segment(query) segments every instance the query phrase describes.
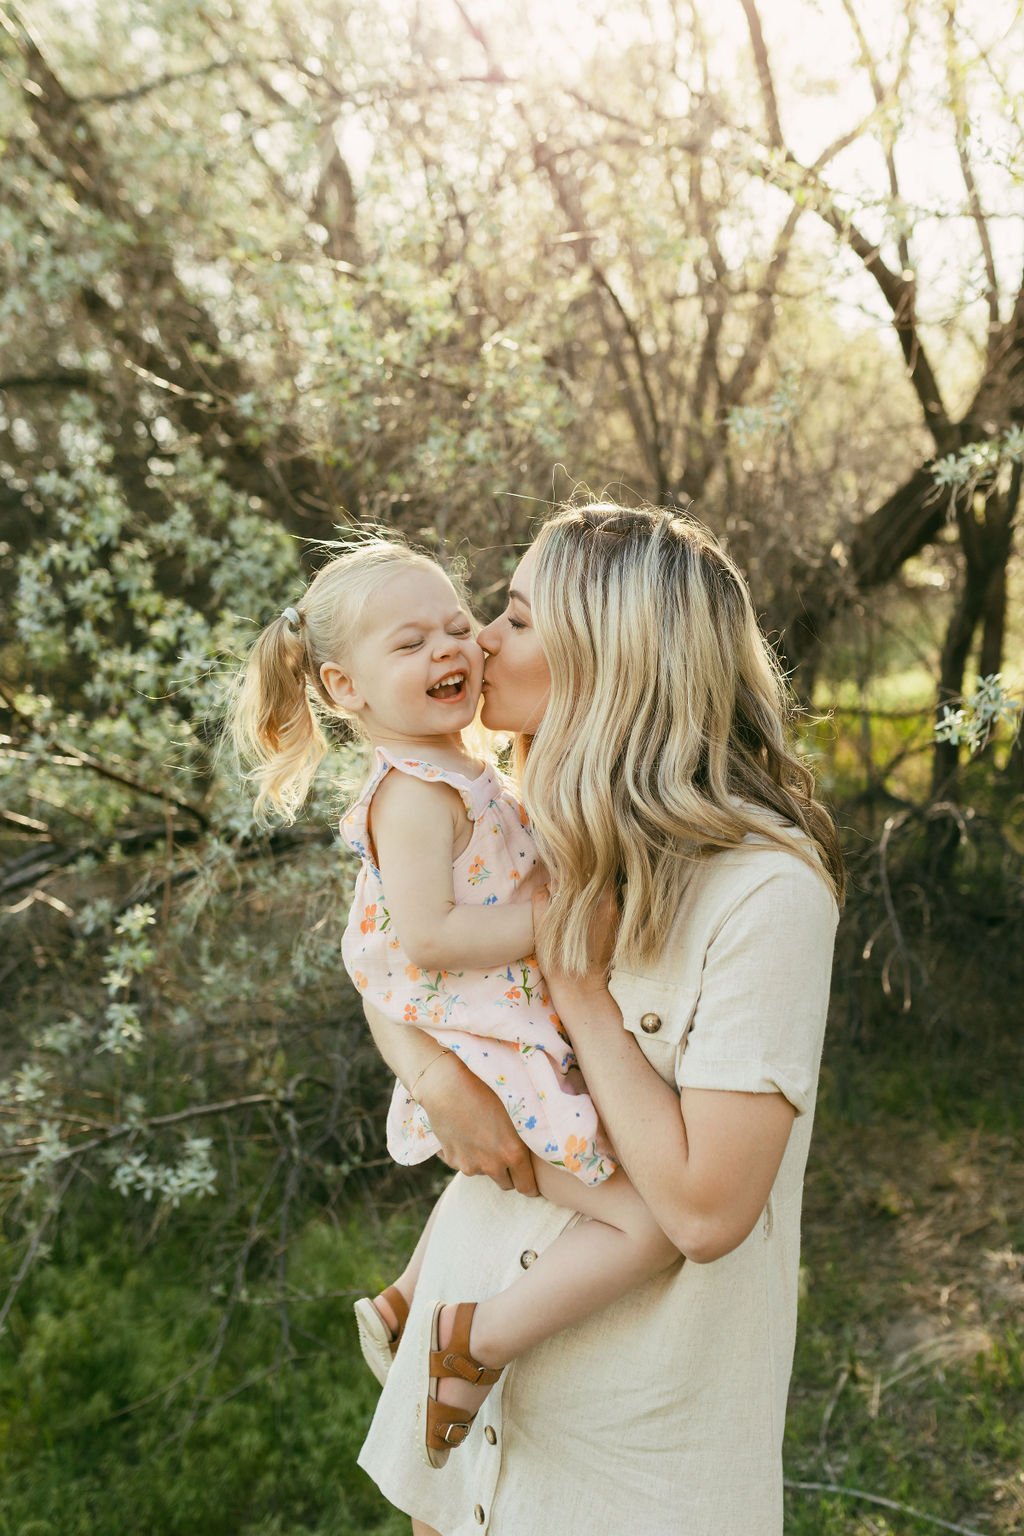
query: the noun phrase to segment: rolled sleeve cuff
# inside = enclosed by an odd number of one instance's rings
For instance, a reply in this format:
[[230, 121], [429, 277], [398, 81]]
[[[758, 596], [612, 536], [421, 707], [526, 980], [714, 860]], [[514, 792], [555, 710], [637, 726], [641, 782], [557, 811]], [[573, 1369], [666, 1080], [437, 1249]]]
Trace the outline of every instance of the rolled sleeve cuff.
[[806, 1113], [810, 1106], [809, 1088], [802, 1073], [757, 1060], [694, 1059], [690, 1053], [685, 1053], [677, 1075], [678, 1086], [700, 1089], [756, 1093], [781, 1092], [799, 1115]]

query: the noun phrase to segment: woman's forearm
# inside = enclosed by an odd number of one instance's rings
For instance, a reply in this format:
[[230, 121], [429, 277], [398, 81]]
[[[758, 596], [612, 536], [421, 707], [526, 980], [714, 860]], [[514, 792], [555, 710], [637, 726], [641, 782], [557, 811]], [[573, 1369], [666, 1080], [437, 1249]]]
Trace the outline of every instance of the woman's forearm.
[[424, 1108], [440, 1145], [440, 1156], [447, 1165], [467, 1175], [487, 1175], [503, 1189], [515, 1189], [524, 1195], [535, 1196], [538, 1192], [530, 1153], [516, 1132], [506, 1110], [493, 1091], [464, 1066], [455, 1053], [444, 1049], [433, 1037], [411, 1025], [394, 1022], [365, 1002], [363, 1007], [375, 1042], [385, 1062]]
[[572, 1039], [579, 1066], [620, 1161], [665, 1232], [675, 1241], [684, 1211], [688, 1144], [677, 1093], [651, 1069], [632, 1036], [624, 1029], [620, 1010], [607, 991], [579, 994], [560, 992], [555, 1003]]
[[442, 1054], [442, 1047], [429, 1035], [412, 1025], [396, 1023], [369, 1005], [365, 1005], [364, 1010], [374, 1041], [381, 1056], [407, 1090], [435, 1058]]
[[609, 992], [559, 989], [556, 1004], [573, 1040], [579, 1064], [621, 1162], [659, 1224], [685, 1257], [706, 1263], [731, 1251], [749, 1234], [768, 1198], [792, 1126], [793, 1110], [780, 1093], [758, 1094], [675, 1088], [665, 1083], [648, 1063], [633, 1036], [623, 1028], [621, 1014]]

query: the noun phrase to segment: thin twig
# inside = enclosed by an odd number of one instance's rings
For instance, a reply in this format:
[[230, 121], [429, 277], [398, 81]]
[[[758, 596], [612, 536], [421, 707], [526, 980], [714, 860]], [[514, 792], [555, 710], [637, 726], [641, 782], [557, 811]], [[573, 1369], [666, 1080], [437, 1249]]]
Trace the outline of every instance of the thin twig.
[[13, 1279], [2, 1307], [0, 1307], [0, 1332], [2, 1332], [8, 1315], [16, 1297], [36, 1258], [44, 1235], [51, 1221], [60, 1209], [62, 1200], [77, 1170], [71, 1166], [58, 1190], [53, 1193], [45, 1211], [33, 1232], [21, 1264]]
[[829, 1458], [827, 1445], [830, 1426], [834, 1412], [851, 1373], [849, 1365], [844, 1365], [839, 1373], [832, 1393], [824, 1411], [820, 1428], [818, 1450], [820, 1459], [830, 1474], [834, 1475], [834, 1470]]
[[[135, 1133], [256, 1105], [280, 1104], [285, 1100], [278, 1094], [260, 1093], [204, 1105], [200, 1105], [134, 1122], [116, 1125], [90, 1141], [69, 1149], [52, 1160], [54, 1166], [72, 1157], [77, 1157]], [[26, 1156], [39, 1144], [38, 1139], [13, 1147], [0, 1150], [0, 1160]]]
[[900, 1513], [960, 1536], [984, 1536], [981, 1532], [966, 1526], [949, 1522], [883, 1496], [837, 1484], [784, 1479], [784, 1486], [793, 1490], [822, 1493], [857, 1499]]

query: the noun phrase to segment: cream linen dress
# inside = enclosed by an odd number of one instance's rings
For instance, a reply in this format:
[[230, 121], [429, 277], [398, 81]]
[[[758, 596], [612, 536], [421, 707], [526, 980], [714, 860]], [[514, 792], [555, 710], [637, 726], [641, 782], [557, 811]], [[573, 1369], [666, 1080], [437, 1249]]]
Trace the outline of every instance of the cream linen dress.
[[796, 1325], [801, 1201], [828, 998], [837, 908], [822, 879], [793, 854], [748, 841], [697, 863], [661, 958], [642, 973], [615, 972], [610, 987], [646, 1059], [666, 1082], [704, 1089], [783, 1093], [798, 1112], [766, 1209], [747, 1239], [734, 1252], [706, 1266], [686, 1261], [596, 1315], [517, 1358], [488, 1397], [465, 1444], [437, 1471], [424, 1465], [417, 1438], [415, 1408], [425, 1370], [415, 1351], [423, 1309], [436, 1299], [473, 1301], [509, 1285], [574, 1217], [542, 1200], [499, 1190], [489, 1179], [456, 1176], [444, 1193], [406, 1331], [358, 1461], [393, 1505], [452, 1536], [782, 1536], [782, 1436]]

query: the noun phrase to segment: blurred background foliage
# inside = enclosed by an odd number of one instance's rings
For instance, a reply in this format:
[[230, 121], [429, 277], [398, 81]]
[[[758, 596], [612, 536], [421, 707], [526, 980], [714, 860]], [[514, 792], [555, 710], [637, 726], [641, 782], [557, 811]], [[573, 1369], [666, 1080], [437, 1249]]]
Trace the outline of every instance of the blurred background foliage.
[[1017, 528], [1024, 421], [1024, 46], [1021, 6], [1006, 0], [618, 0], [618, 4], [487, 0], [0, 0], [0, 883], [3, 889], [0, 1199], [7, 1241], [0, 1267], [0, 1533], [400, 1531], [352, 1461], [372, 1395], [353, 1357], [346, 1298], [387, 1278], [418, 1220], [430, 1181], [387, 1169], [380, 1130], [387, 1088], [338, 960], [351, 874], [330, 829], [343, 784], [359, 771], [345, 744], [303, 822], [260, 834], [217, 743], [223, 689], [255, 627], [298, 597], [322, 541], [350, 522], [379, 522], [468, 561], [481, 614], [493, 614], [516, 553], [548, 506], [578, 488], [696, 509], [738, 556], [805, 710], [799, 735], [843, 824], [854, 879], [839, 946], [830, 1042], [809, 1200], [805, 1303], [788, 1453], [794, 1533], [925, 1530], [907, 1508], [999, 1532], [1023, 1520], [1020, 1189], [1022, 916], [1021, 569]]

